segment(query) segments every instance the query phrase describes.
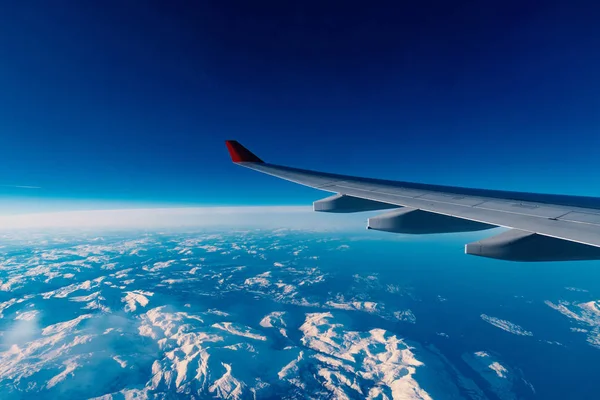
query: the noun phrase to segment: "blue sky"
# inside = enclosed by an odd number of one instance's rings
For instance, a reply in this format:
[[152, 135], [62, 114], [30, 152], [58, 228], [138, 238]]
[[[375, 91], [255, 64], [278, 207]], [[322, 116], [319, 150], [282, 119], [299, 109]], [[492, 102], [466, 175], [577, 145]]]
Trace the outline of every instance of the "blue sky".
[[268, 162], [356, 175], [476, 187], [600, 196], [598, 150], [600, 146], [600, 30], [600, 8], [592, 2], [472, 1], [377, 2], [365, 8], [365, 2], [247, 2], [243, 1], [161, 2], [52, 2], [9, 2], [0, 17], [0, 79], [1, 185], [31, 185], [40, 190], [0, 186], [0, 211], [127, 207], [143, 205], [207, 205], [310, 204], [320, 193], [231, 165], [223, 141], [236, 138]]

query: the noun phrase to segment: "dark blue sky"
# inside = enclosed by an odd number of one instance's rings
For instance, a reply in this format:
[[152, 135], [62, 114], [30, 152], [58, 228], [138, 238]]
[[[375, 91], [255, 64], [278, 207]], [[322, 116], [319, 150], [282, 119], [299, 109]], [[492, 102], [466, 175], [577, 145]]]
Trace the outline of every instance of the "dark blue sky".
[[0, 188], [4, 207], [24, 199], [42, 205], [41, 199], [78, 199], [112, 201], [122, 204], [309, 204], [319, 193], [231, 165], [223, 141], [236, 138], [269, 162], [357, 175], [478, 187], [600, 196], [600, 9], [596, 2], [510, 1], [329, 2], [241, 1], [125, 1], [82, 2], [73, 0], [8, 2], [0, 15], [0, 168], [2, 185], [34, 185], [42, 189]]

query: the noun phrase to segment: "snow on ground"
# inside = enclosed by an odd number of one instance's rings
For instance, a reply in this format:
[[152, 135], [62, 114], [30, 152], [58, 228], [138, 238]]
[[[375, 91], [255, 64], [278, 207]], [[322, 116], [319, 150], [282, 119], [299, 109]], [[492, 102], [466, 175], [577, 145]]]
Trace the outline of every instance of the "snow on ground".
[[409, 309], [401, 311], [397, 311], [393, 313], [394, 317], [401, 321], [403, 321], [411, 323], [416, 323], [416, 318], [412, 311]]
[[168, 268], [176, 262], [176, 260], [170, 260], [166, 261], [163, 261], [154, 263], [152, 267], [145, 267], [143, 268], [149, 272], [155, 272]]
[[268, 339], [264, 336], [254, 332], [251, 328], [241, 326], [238, 324], [230, 322], [223, 322], [221, 323], [216, 323], [211, 326], [213, 327], [228, 332], [234, 335], [241, 336], [248, 338], [258, 340], [265, 341]]
[[376, 313], [377, 311], [378, 304], [374, 302], [365, 301], [367, 302], [354, 301], [345, 303], [340, 303], [333, 301], [326, 301], [325, 306], [336, 309], [364, 311], [370, 313]]
[[515, 393], [515, 387], [518, 387], [530, 395], [535, 393], [535, 390], [531, 384], [522, 378], [520, 371], [511, 369], [504, 365], [497, 357], [486, 351], [478, 351], [473, 353], [466, 353], [462, 355], [462, 359], [487, 382], [490, 388], [499, 399], [506, 400], [511, 400], [519, 398]]
[[[429, 394], [419, 386], [413, 376], [418, 368], [424, 364], [417, 360], [410, 346], [400, 339], [382, 329], [374, 329], [368, 332], [346, 331], [342, 325], [334, 322], [332, 314], [328, 313], [311, 313], [306, 315], [306, 319], [300, 329], [304, 335], [301, 340], [304, 345], [322, 355], [331, 356], [333, 362], [320, 365], [318, 374], [323, 380], [324, 385], [336, 398], [353, 398], [359, 396], [373, 398], [377, 395], [397, 399], [430, 399]], [[365, 394], [360, 388], [366, 385], [370, 388]]]
[[505, 331], [516, 335], [527, 336], [533, 336], [533, 333], [524, 329], [520, 326], [509, 321], [489, 316], [485, 314], [481, 314], [481, 318], [485, 321], [492, 325]]
[[[225, 321], [229, 316], [206, 312], [199, 315], [192, 315], [186, 312], [171, 312], [165, 307], [156, 307], [141, 316], [140, 334], [155, 341], [162, 352], [152, 365], [152, 376], [143, 389], [149, 395], [172, 391], [183, 394], [194, 394], [201, 397], [215, 396], [234, 399], [272, 396], [276, 393], [301, 393], [310, 397], [416, 399], [430, 399], [429, 394], [414, 380], [417, 369], [425, 368], [423, 363], [416, 358], [413, 348], [400, 339], [382, 329], [376, 329], [366, 332], [348, 330], [329, 313], [308, 313], [298, 330], [301, 335], [299, 342], [305, 349], [292, 344], [282, 349], [275, 348], [269, 338], [246, 326]], [[289, 326], [286, 312], [270, 312], [259, 321], [264, 330]]]
[[[78, 360], [83, 356], [77, 354], [77, 348], [84, 346], [92, 340], [94, 336], [83, 332], [81, 326], [84, 321], [92, 317], [86, 314], [70, 320], [50, 325], [42, 329], [39, 337], [39, 327], [28, 325], [24, 326], [23, 323], [31, 323], [31, 320], [18, 321], [10, 328], [13, 332], [12, 338], [16, 342], [5, 351], [0, 353], [0, 381], [5, 380], [11, 381], [15, 387], [29, 386], [34, 375], [43, 370], [54, 371], [55, 375], [46, 383], [46, 388], [51, 388], [63, 380], [79, 366]], [[25, 328], [33, 330], [34, 339], [22, 342], [23, 336]], [[39, 382], [34, 385], [44, 384], [44, 382]]]
[[572, 302], [562, 301], [557, 304], [550, 301], [546, 301], [545, 304], [576, 322], [578, 326], [570, 328], [572, 331], [586, 333], [587, 335], [587, 341], [590, 345], [600, 349], [600, 300], [594, 300], [596, 301], [580, 302]]
[[51, 325], [46, 327], [42, 329], [42, 335], [46, 336], [55, 334], [71, 330], [78, 326], [81, 322], [93, 317], [93, 315], [89, 314], [85, 314], [77, 317], [72, 320], [62, 322]]
[[144, 307], [149, 303], [149, 297], [153, 296], [153, 292], [137, 290], [125, 292], [125, 296], [123, 297], [122, 302], [126, 303], [125, 308], [124, 306], [125, 311], [130, 312], [136, 311], [138, 305]]
[[286, 323], [284, 319], [286, 313], [279, 311], [274, 311], [264, 317], [260, 322], [260, 326], [267, 328], [274, 328], [278, 329], [282, 336], [287, 337], [288, 335], [286, 329]]
[[225, 398], [240, 398], [249, 394], [252, 389], [256, 390], [257, 386], [248, 384], [254, 381], [246, 376], [253, 373], [246, 367], [242, 369], [235, 364], [235, 360], [245, 360], [244, 353], [253, 352], [253, 348], [248, 346], [233, 346], [241, 339], [267, 340], [263, 336], [253, 333], [249, 327], [244, 327], [226, 322], [216, 322], [209, 325], [211, 318], [224, 318], [214, 313], [198, 316], [183, 312], [168, 312], [164, 306], [150, 310], [142, 316], [142, 323], [139, 329], [141, 335], [154, 339], [163, 352], [163, 357], [155, 360], [152, 366], [152, 376], [146, 387], [155, 394], [169, 390], [181, 393], [195, 393], [206, 396], [212, 394]]
[[74, 296], [69, 299], [70, 301], [77, 302], [88, 302], [101, 298], [100, 294], [102, 292], [98, 291], [88, 295], [78, 296]]
[[249, 287], [266, 288], [268, 288], [271, 284], [272, 283], [268, 280], [271, 276], [271, 271], [266, 271], [268, 272], [262, 273], [252, 278], [249, 278], [244, 281], [244, 284]]
[[[24, 393], [43, 396], [68, 395], [73, 398], [168, 398], [173, 397], [280, 398], [284, 395], [294, 398], [428, 399], [442, 393], [460, 393], [456, 383], [448, 378], [443, 389], [435, 390], [447, 366], [438, 360], [443, 356], [399, 337], [404, 322], [415, 323], [416, 318], [406, 302], [411, 290], [402, 283], [388, 283], [376, 273], [348, 275], [348, 287], [334, 286], [339, 277], [322, 266], [310, 245], [298, 244], [296, 238], [288, 243], [274, 234], [262, 243], [266, 232], [253, 238], [252, 233], [240, 233], [233, 236], [200, 234], [195, 237], [110, 241], [98, 236], [91, 243], [40, 251], [34, 258], [0, 257], [3, 289], [14, 291], [30, 286], [32, 294], [14, 293], [0, 304], [0, 317], [3, 324], [0, 352], [0, 389], [17, 396]], [[510, 379], [512, 370], [496, 359], [485, 366], [496, 379]], [[579, 314], [594, 314], [595, 304], [578, 308]], [[333, 251], [341, 241], [325, 238], [314, 243], [330, 243]], [[94, 387], [106, 390], [91, 392], [86, 377], [94, 377]], [[506, 328], [517, 325], [488, 317]]]
[[566, 290], [576, 292], [587, 293], [588, 291], [588, 290], [580, 288], [572, 287], [565, 287]]
[[16, 315], [15, 320], [20, 320], [31, 321], [35, 319], [36, 319], [39, 314], [39, 311], [35, 310], [29, 310], [31, 311], [17, 312], [17, 317]]

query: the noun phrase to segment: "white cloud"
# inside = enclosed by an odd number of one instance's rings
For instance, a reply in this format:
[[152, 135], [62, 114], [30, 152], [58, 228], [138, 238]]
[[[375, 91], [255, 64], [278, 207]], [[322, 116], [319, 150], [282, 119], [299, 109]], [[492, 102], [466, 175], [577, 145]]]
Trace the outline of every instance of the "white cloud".
[[0, 230], [27, 229], [72, 228], [98, 228], [141, 229], [207, 227], [221, 226], [228, 227], [277, 227], [294, 229], [303, 228], [330, 228], [349, 227], [360, 228], [365, 219], [363, 215], [329, 215], [322, 213], [313, 213], [311, 207], [303, 206], [258, 206], [254, 207], [218, 207], [129, 209], [72, 211], [11, 215], [0, 216]]
[[0, 185], [0, 187], [5, 187], [23, 189], [40, 189], [42, 188], [38, 186], [24, 185], [12, 185], [2, 184], [4, 185]]

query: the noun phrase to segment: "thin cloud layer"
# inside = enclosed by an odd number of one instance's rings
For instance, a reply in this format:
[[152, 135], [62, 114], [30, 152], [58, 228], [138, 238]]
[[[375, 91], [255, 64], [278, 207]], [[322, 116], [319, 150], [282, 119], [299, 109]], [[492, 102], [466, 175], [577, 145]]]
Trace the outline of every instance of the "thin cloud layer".
[[362, 222], [367, 218], [363, 215], [332, 215], [312, 212], [311, 207], [301, 206], [267, 206], [263, 207], [213, 207], [191, 208], [157, 208], [58, 212], [0, 216], [0, 230], [28, 229], [69, 228], [91, 228], [146, 229], [165, 228], [208, 227], [220, 226], [227, 227], [270, 227], [334, 229], [339, 228], [360, 227]]

